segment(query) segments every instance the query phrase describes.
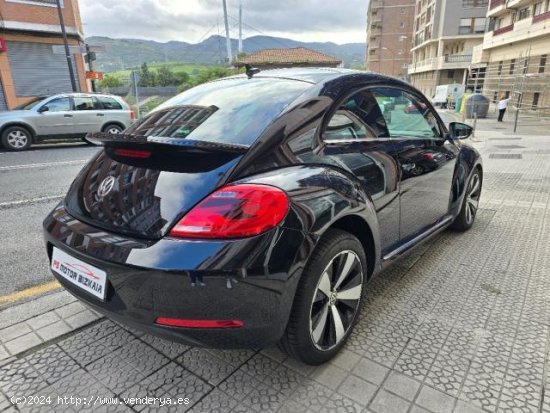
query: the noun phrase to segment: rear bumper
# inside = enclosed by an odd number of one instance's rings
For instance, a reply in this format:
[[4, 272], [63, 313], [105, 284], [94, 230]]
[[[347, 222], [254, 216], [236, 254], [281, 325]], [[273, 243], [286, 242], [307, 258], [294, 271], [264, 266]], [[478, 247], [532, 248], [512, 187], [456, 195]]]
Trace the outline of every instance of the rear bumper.
[[[286, 327], [296, 288], [304, 263], [305, 236], [297, 231], [279, 228], [257, 237], [244, 240], [222, 241], [190, 241], [165, 238], [155, 242], [132, 239], [111, 234], [71, 218], [61, 203], [44, 221], [44, 233], [50, 259], [53, 246], [79, 259], [107, 272], [106, 301], [100, 300], [54, 274], [61, 284], [71, 293], [98, 311], [119, 322], [171, 340], [197, 346], [230, 348], [263, 347], [278, 341]], [[158, 317], [204, 320], [241, 320], [244, 326], [237, 328], [214, 329], [169, 327], [154, 324]]]

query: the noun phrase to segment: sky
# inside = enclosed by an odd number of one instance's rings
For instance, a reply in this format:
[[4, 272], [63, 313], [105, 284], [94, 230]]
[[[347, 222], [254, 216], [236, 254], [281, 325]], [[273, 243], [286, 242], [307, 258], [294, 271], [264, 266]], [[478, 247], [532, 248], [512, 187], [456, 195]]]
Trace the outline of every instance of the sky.
[[[81, 15], [86, 36], [104, 36], [116, 38], [138, 38], [164, 42], [174, 40], [196, 43], [214, 34], [225, 35], [223, 16], [222, 0], [79, 0]], [[366, 34], [366, 17], [368, 0], [242, 0], [243, 8], [243, 38], [261, 34], [289, 38], [302, 41], [313, 41], [341, 43], [365, 42]], [[238, 38], [238, 10], [239, 0], [227, 0], [230, 31], [231, 37]]]

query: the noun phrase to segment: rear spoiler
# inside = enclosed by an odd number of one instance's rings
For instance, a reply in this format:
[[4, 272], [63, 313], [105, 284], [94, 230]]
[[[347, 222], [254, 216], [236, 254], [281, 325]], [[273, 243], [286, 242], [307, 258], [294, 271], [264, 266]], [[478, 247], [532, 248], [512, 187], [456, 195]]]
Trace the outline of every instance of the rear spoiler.
[[250, 148], [246, 145], [236, 144], [186, 139], [188, 138], [178, 138], [154, 136], [149, 136], [129, 134], [114, 134], [99, 132], [97, 133], [90, 133], [84, 138], [88, 142], [97, 146], [128, 148], [131, 147], [160, 147], [173, 146], [181, 148], [193, 148], [201, 150], [237, 153], [241, 154], [246, 152]]

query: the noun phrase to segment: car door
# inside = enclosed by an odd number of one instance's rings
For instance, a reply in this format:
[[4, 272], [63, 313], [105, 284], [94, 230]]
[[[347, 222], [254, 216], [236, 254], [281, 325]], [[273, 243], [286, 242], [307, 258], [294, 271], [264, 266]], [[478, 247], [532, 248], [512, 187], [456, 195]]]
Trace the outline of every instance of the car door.
[[123, 104], [113, 97], [109, 96], [96, 96], [102, 106], [103, 110], [104, 117], [102, 121], [104, 125], [108, 123], [115, 123], [123, 125], [127, 128], [131, 122], [130, 110], [122, 105]]
[[51, 100], [47, 101], [37, 109], [36, 119], [35, 123], [37, 131], [37, 135], [42, 136], [51, 136], [51, 137], [72, 135], [73, 131], [72, 118], [73, 117], [71, 103], [69, 97], [58, 97]]
[[391, 98], [398, 103], [391, 112], [391, 120], [387, 124], [389, 134], [396, 150], [399, 163], [400, 175], [400, 232], [401, 244], [421, 234], [449, 217], [450, 199], [452, 183], [458, 152], [457, 146], [451, 141], [445, 139], [441, 122], [424, 98], [412, 91], [397, 88], [382, 87], [371, 89], [377, 100]]
[[103, 111], [98, 108], [98, 102], [96, 102], [92, 96], [74, 96], [73, 99], [74, 110], [73, 114], [74, 118], [74, 129], [75, 135], [84, 135], [90, 132], [99, 132], [103, 122], [102, 120], [104, 115]]
[[322, 137], [324, 144], [323, 155], [325, 159], [347, 171], [358, 178], [366, 192], [370, 197], [378, 216], [381, 238], [381, 244], [382, 254], [391, 251], [399, 241], [399, 199], [398, 186], [399, 174], [397, 153], [388, 133], [384, 114], [377, 105], [371, 92], [367, 89], [362, 89], [354, 92], [347, 98], [342, 101], [335, 113], [331, 116], [322, 133]]

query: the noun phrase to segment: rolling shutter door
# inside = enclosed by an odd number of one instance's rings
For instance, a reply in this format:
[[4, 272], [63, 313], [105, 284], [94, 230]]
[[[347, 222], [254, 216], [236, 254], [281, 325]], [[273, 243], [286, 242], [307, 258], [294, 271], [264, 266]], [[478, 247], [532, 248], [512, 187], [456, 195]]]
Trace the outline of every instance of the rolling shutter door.
[[8, 109], [7, 106], [6, 100], [5, 99], [5, 95], [1, 79], [0, 80], [0, 111], [4, 111]]
[[[52, 48], [52, 44], [45, 44], [21, 42], [6, 42], [8, 59], [17, 97], [49, 95], [60, 93], [72, 92], [72, 90], [66, 58], [63, 54], [54, 54]], [[73, 56], [73, 67], [77, 81], [77, 87], [79, 87], [78, 80], [78, 74], [76, 70]]]

